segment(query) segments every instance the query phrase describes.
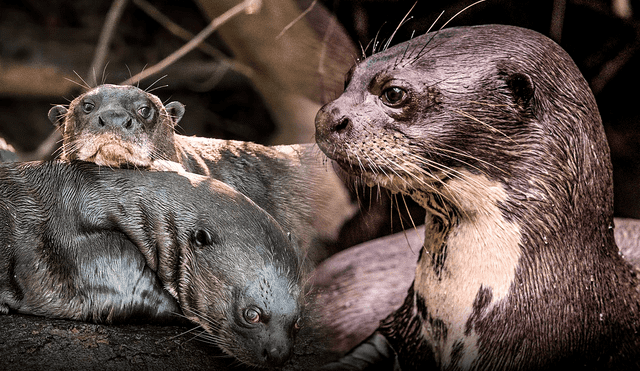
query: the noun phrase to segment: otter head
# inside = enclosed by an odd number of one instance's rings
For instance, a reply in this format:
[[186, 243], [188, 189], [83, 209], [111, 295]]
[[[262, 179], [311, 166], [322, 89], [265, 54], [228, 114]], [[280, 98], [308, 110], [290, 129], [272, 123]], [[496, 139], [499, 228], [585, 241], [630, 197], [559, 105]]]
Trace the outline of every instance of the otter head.
[[[477, 175], [498, 183], [522, 197], [549, 199], [570, 203], [576, 196], [587, 200], [610, 191], [610, 184], [601, 181], [610, 178], [609, 152], [595, 101], [586, 82], [572, 60], [559, 46], [540, 34], [516, 27], [489, 25], [487, 26], [452, 28], [426, 34], [377, 53], [357, 63], [347, 75], [345, 89], [341, 96], [321, 108], [316, 117], [316, 140], [321, 150], [348, 171], [362, 176], [366, 182], [409, 194], [424, 204], [424, 193], [438, 193], [455, 204], [459, 199], [448, 185], [453, 179], [472, 184], [469, 176]], [[567, 195], [549, 188], [548, 184], [561, 185], [577, 194]], [[584, 186], [594, 183], [598, 188]]]
[[178, 102], [172, 102], [164, 106], [158, 97], [133, 86], [122, 86], [105, 84], [92, 89], [73, 100], [68, 109], [60, 105], [54, 106], [48, 113], [49, 120], [59, 128], [63, 135], [62, 158], [69, 161], [78, 160], [94, 162], [100, 165], [118, 167], [122, 165], [128, 165], [148, 167], [155, 160], [166, 160], [177, 161], [173, 138], [174, 128], [184, 114], [184, 106]]
[[[178, 249], [170, 248], [166, 250], [168, 264], [159, 264], [158, 273], [168, 290], [176, 297], [185, 316], [203, 328], [202, 339], [216, 345], [242, 362], [253, 366], [270, 367], [280, 366], [291, 357], [296, 335], [303, 320], [304, 307], [303, 303], [304, 295], [301, 285], [301, 267], [297, 253], [289, 234], [285, 233], [273, 218], [247, 198], [220, 182], [208, 179], [197, 186], [205, 189], [213, 184], [214, 190], [203, 195], [197, 210], [205, 210], [194, 216], [198, 221]], [[205, 207], [210, 201], [216, 206]], [[180, 256], [175, 256], [177, 249]]]

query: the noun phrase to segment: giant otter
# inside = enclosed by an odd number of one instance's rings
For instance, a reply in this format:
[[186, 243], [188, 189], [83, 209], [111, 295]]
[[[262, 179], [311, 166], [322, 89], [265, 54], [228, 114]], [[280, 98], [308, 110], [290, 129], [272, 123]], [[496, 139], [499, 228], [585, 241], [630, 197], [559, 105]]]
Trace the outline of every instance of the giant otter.
[[156, 169], [167, 169], [167, 161], [180, 163], [185, 170], [219, 179], [247, 196], [268, 212], [288, 231], [292, 232], [301, 249], [316, 263], [326, 256], [324, 243], [336, 241], [341, 225], [355, 214], [355, 209], [342, 182], [334, 172], [325, 165], [326, 157], [311, 144], [286, 145], [270, 147], [247, 142], [183, 136], [174, 133], [174, 128], [186, 111], [180, 102], [171, 102], [164, 106], [158, 97], [133, 86], [122, 86], [105, 84], [92, 89], [75, 98], [68, 107], [57, 105], [50, 110], [48, 116], [63, 134], [61, 159], [90, 161], [102, 165], [116, 167], [124, 165]]
[[371, 336], [328, 369], [472, 369], [495, 370], [584, 369], [639, 369], [640, 304], [637, 270], [621, 257], [614, 239], [612, 177], [609, 150], [594, 97], [574, 62], [556, 43], [535, 32], [511, 26], [487, 25], [447, 29], [423, 35], [363, 59], [349, 73], [344, 93], [321, 109], [316, 118], [316, 140], [322, 151], [343, 167], [372, 185], [379, 185], [412, 198], [427, 210], [424, 244], [419, 251], [415, 277], [402, 306], [388, 316]]
[[201, 326], [206, 332], [205, 337], [241, 362], [256, 366], [278, 366], [289, 358], [304, 311], [304, 296], [299, 258], [288, 236], [273, 218], [247, 198], [224, 183], [205, 177], [184, 173], [113, 170], [90, 163], [75, 161], [71, 163], [58, 162], [1, 164], [0, 170], [0, 313], [15, 312], [52, 317], [107, 323], [120, 323], [137, 319], [165, 322], [185, 318]]

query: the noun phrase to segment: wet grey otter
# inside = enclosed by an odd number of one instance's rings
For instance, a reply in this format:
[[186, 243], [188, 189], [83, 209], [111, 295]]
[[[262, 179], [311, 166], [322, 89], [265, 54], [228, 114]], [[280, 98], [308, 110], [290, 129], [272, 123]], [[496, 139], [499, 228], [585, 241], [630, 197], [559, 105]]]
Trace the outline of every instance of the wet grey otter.
[[103, 323], [120, 323], [135, 320], [167, 322], [185, 318], [204, 328], [202, 336], [242, 362], [253, 366], [279, 366], [291, 356], [295, 336], [300, 326], [304, 310], [300, 262], [290, 238], [273, 218], [247, 198], [224, 183], [206, 177], [185, 173], [114, 170], [84, 162], [3, 163], [0, 170], [0, 313], [14, 312]]
[[402, 306], [387, 317], [370, 337], [327, 369], [437, 369], [528, 370], [551, 369], [640, 369], [640, 304], [637, 271], [622, 258], [614, 240], [612, 177], [609, 150], [595, 99], [581, 73], [567, 54], [557, 44], [536, 32], [509, 26], [489, 25], [447, 29], [423, 35], [363, 59], [349, 72], [345, 93], [319, 110], [316, 119], [316, 140], [322, 150], [345, 169], [369, 182], [412, 197], [427, 210], [425, 238], [419, 254], [414, 281]]
[[104, 84], [92, 89], [74, 99], [67, 108], [61, 105], [55, 106], [49, 111], [49, 119], [63, 132], [62, 159], [91, 161], [101, 165], [116, 167], [126, 165], [156, 169], [173, 169], [168, 161], [180, 163], [185, 170], [219, 179], [246, 195], [269, 213], [288, 231], [292, 232], [301, 249], [315, 262], [326, 256], [321, 248], [325, 241], [335, 241], [343, 223], [355, 214], [355, 205], [351, 204], [348, 193], [333, 170], [325, 165], [326, 157], [311, 144], [267, 147], [253, 143], [183, 136], [174, 133], [174, 128], [185, 112], [182, 103], [174, 102], [163, 105], [159, 98], [136, 87]]

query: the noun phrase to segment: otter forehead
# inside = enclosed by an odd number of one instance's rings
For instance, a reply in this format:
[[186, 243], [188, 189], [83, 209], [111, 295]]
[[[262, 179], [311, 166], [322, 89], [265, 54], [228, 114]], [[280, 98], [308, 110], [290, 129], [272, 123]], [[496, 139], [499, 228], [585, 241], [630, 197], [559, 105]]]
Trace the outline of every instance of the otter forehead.
[[255, 276], [246, 283], [244, 292], [248, 299], [252, 301], [272, 315], [281, 316], [297, 316], [300, 310], [299, 299], [300, 293], [300, 289], [295, 283], [296, 281], [289, 277], [289, 272], [284, 271], [272, 264], [266, 264], [260, 269], [256, 270]]
[[153, 103], [158, 108], [162, 107], [162, 105], [155, 96], [146, 93], [137, 87], [131, 86], [125, 86], [106, 84], [105, 85], [101, 85], [85, 93], [74, 100], [74, 106], [79, 105], [86, 101], [90, 101], [95, 104], [101, 104], [101, 109], [109, 108], [109, 106], [123, 106], [128, 108], [140, 102]]
[[[356, 64], [346, 76], [347, 83], [354, 81], [359, 82], [346, 90], [356, 91], [369, 90], [373, 83], [398, 77], [413, 81], [417, 80], [428, 83], [451, 87], [460, 87], [460, 80], [478, 78], [486, 72], [493, 71], [488, 66], [495, 66], [498, 61], [507, 60], [529, 70], [535, 71], [536, 60], [543, 60], [545, 50], [549, 49], [551, 44], [533, 31], [507, 26], [478, 26], [474, 27], [452, 28], [422, 35], [374, 54]], [[511, 43], [514, 34], [527, 34], [519, 44]], [[450, 79], [452, 84], [446, 84]]]

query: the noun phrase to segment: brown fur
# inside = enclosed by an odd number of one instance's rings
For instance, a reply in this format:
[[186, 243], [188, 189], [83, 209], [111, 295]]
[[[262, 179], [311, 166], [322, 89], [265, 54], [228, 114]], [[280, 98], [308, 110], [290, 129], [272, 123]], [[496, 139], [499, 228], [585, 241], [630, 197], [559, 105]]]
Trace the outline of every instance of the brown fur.
[[427, 210], [425, 240], [419, 256], [414, 282], [403, 305], [388, 317], [371, 337], [330, 369], [364, 369], [370, 364], [400, 365], [404, 371], [431, 366], [440, 369], [534, 370], [573, 367], [592, 369], [638, 369], [640, 304], [636, 270], [620, 256], [613, 234], [613, 199], [609, 151], [595, 100], [579, 70], [559, 46], [537, 33], [515, 27], [492, 25], [444, 30], [422, 36], [380, 52], [358, 63], [349, 75], [344, 94], [321, 109], [316, 118], [316, 139], [321, 149], [346, 170], [362, 177], [365, 181], [410, 196]]
[[[342, 182], [327, 163], [326, 157], [310, 144], [268, 147], [253, 143], [183, 136], [174, 133], [174, 128], [184, 113], [184, 107], [179, 102], [172, 102], [164, 106], [158, 97], [132, 86], [101, 85], [74, 99], [68, 107], [56, 106], [50, 110], [49, 117], [63, 133], [62, 159], [91, 161], [101, 165], [116, 167], [127, 165], [154, 169], [175, 170], [171, 162], [178, 162], [186, 171], [214, 177], [230, 185], [250, 198], [273, 216], [286, 230], [291, 232], [301, 248], [315, 262], [327, 256], [323, 245], [337, 240], [340, 227], [355, 214], [355, 209]], [[147, 108], [149, 113], [148, 119], [142, 116]]]

